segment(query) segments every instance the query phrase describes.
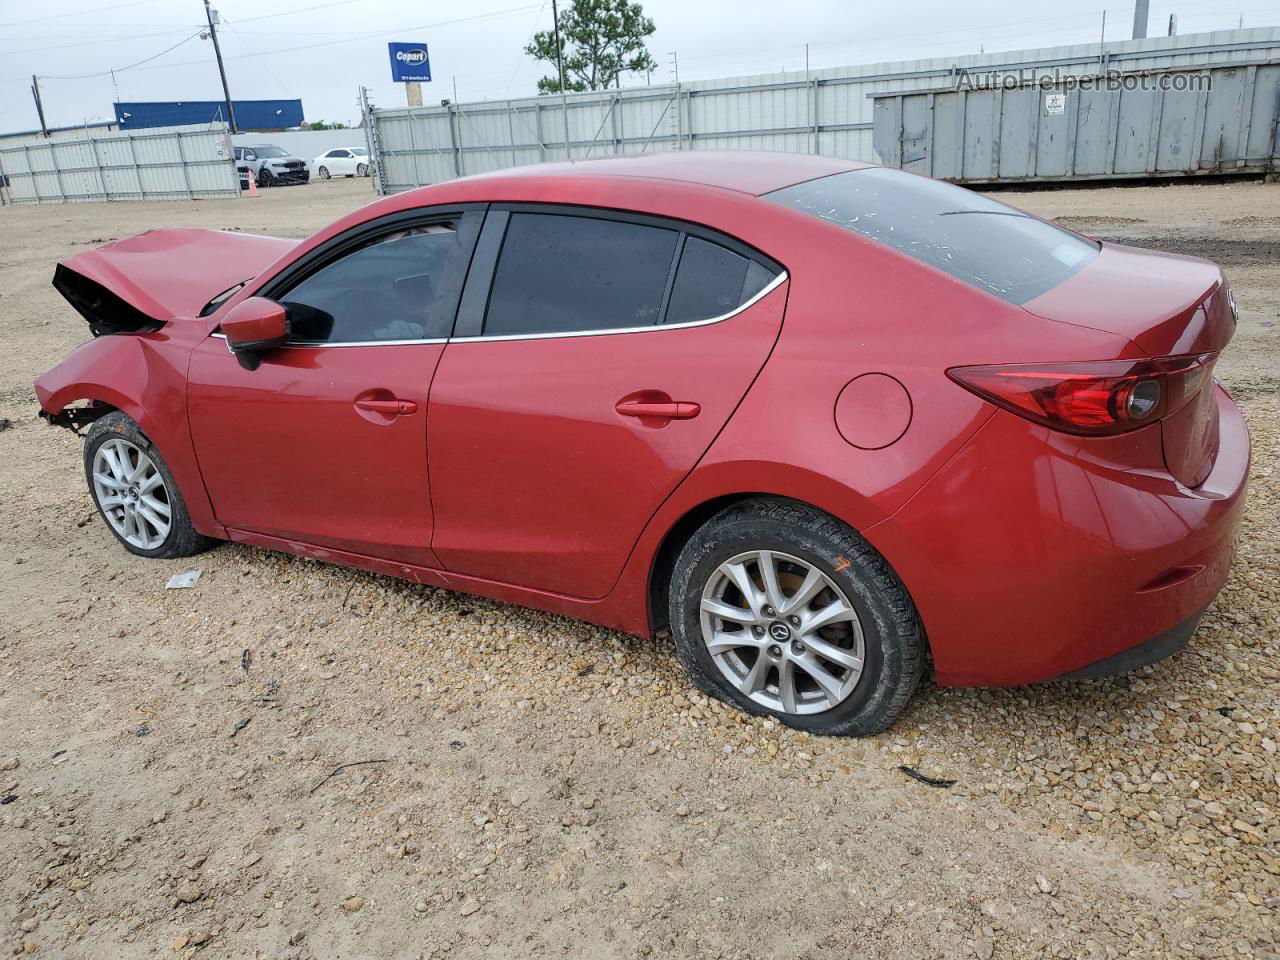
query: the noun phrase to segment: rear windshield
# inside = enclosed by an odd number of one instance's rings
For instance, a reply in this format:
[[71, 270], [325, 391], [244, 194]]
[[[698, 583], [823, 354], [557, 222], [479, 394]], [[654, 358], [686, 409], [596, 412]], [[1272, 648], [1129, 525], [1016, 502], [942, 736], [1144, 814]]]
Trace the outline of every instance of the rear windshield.
[[1098, 246], [1074, 234], [958, 186], [886, 168], [867, 168], [796, 184], [768, 194], [767, 198], [832, 222], [884, 244], [1011, 303], [1022, 304], [1051, 289], [1087, 264], [1098, 253]]

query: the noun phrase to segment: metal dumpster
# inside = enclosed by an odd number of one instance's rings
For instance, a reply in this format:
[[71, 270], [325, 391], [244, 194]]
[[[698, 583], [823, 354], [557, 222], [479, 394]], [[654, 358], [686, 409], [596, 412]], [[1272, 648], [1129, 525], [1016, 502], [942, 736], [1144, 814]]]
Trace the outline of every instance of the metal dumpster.
[[976, 78], [958, 74], [954, 87], [918, 92], [873, 94], [873, 147], [884, 164], [958, 183], [994, 183], [1272, 172], [1275, 168], [1278, 118], [1280, 114], [1280, 60], [1226, 66], [1065, 77], [1020, 77]]

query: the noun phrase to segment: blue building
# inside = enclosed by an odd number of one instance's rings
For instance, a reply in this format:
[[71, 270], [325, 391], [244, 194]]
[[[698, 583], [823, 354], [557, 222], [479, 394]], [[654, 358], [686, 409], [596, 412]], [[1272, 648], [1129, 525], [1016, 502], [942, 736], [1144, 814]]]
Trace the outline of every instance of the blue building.
[[[119, 130], [129, 130], [156, 127], [206, 123], [226, 119], [226, 104], [222, 101], [126, 102], [115, 102], [115, 114]], [[238, 130], [270, 132], [299, 127], [305, 121], [301, 99], [287, 100], [232, 100]]]

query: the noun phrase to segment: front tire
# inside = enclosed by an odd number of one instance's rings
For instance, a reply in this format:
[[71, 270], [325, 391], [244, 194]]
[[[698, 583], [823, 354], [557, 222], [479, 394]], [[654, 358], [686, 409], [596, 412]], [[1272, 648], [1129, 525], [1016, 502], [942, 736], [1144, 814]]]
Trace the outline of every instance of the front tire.
[[330, 179], [330, 173], [326, 166], [320, 166], [318, 170], [318, 175], [320, 179]]
[[360, 177], [368, 176], [368, 165], [362, 163], [357, 165], [356, 170], [356, 175]]
[[211, 542], [195, 530], [176, 483], [163, 458], [130, 417], [117, 411], [96, 420], [88, 432], [84, 450], [84, 465], [90, 493], [100, 514], [115, 537], [133, 554], [150, 558], [174, 558], [192, 555], [207, 548]]
[[923, 672], [925, 644], [921, 622], [905, 587], [874, 548], [848, 526], [825, 513], [793, 500], [759, 499], [735, 504], [715, 516], [693, 535], [676, 560], [670, 592], [670, 621], [679, 657], [698, 689], [751, 713], [774, 716], [787, 725], [818, 734], [863, 736], [881, 732], [893, 724], [905, 707]]
[[275, 181], [275, 176], [268, 168], [263, 167], [258, 176], [258, 186], [261, 188], [266, 188], [274, 185]]

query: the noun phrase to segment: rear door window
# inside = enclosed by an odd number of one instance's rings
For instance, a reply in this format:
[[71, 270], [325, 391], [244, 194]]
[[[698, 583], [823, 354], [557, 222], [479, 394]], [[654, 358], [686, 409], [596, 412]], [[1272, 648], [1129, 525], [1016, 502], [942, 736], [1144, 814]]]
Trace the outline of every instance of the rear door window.
[[541, 335], [645, 327], [658, 323], [680, 233], [675, 230], [628, 222], [565, 215], [516, 212], [511, 215], [496, 268], [483, 330], [485, 336]]
[[1003, 204], [957, 186], [886, 168], [867, 168], [804, 182], [767, 194], [767, 198], [831, 222], [890, 247], [1013, 304], [1023, 304], [1053, 288], [1089, 263], [1099, 253], [1097, 244]]

